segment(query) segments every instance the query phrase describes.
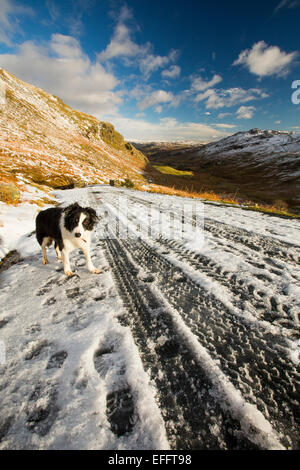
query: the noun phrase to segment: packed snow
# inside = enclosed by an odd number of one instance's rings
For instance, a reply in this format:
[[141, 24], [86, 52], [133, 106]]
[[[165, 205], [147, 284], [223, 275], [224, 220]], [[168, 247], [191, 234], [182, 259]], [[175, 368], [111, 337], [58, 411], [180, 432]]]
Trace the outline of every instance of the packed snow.
[[[0, 449], [184, 449], [189, 441], [192, 448], [251, 448], [270, 449], [299, 448], [299, 423], [293, 410], [299, 397], [299, 319], [300, 277], [299, 258], [299, 222], [211, 203], [97, 185], [85, 188], [54, 192], [56, 199], [64, 205], [77, 201], [82, 205], [94, 207], [101, 219], [93, 235], [92, 250], [93, 263], [102, 271], [99, 275], [88, 274], [82, 254], [75, 252], [70, 258], [76, 274], [69, 279], [65, 276], [53, 249], [49, 250], [49, 265], [41, 264], [41, 251], [34, 234], [34, 221], [39, 208], [25, 202], [16, 207], [0, 206], [0, 259], [12, 250], [17, 250], [21, 257], [16, 264], [0, 272], [0, 384], [1, 394]], [[192, 406], [201, 418], [198, 423], [188, 416]], [[285, 386], [287, 399], [281, 402], [278, 394]], [[174, 396], [175, 402], [172, 406], [168, 383]], [[273, 373], [278, 378], [279, 386], [274, 383]], [[184, 385], [184, 373], [190, 382]]]

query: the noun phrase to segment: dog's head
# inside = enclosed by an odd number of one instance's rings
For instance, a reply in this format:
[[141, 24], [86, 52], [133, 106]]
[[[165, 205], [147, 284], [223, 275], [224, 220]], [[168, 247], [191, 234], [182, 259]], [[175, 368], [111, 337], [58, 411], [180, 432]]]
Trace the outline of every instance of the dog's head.
[[86, 230], [91, 231], [93, 230], [99, 218], [95, 210], [89, 207], [85, 208], [84, 209], [84, 213], [86, 216], [86, 217], [83, 221], [83, 226]]
[[95, 210], [89, 207], [83, 208], [77, 203], [72, 204], [64, 209], [64, 224], [66, 229], [73, 234], [74, 237], [83, 238], [86, 231], [92, 231], [96, 224], [98, 217]]

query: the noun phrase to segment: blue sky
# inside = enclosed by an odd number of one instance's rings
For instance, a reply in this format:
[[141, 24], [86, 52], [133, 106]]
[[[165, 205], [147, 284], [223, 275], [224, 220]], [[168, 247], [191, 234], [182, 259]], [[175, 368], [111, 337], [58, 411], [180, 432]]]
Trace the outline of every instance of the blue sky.
[[287, 0], [240, 2], [233, 1], [161, 0], [59, 0], [0, 0], [0, 66], [22, 79], [60, 97], [70, 106], [111, 122], [129, 140], [190, 140], [211, 141], [236, 132], [254, 127], [300, 131], [300, 106], [291, 102], [293, 80], [300, 80], [300, 41], [299, 36], [300, 0]]

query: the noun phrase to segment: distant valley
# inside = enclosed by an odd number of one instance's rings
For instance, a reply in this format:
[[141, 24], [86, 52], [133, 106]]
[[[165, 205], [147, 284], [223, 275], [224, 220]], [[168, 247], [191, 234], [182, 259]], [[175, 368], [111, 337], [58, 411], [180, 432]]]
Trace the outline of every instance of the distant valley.
[[[296, 133], [268, 130], [252, 129], [247, 132], [240, 132], [216, 142], [208, 143], [183, 142], [179, 143], [133, 143], [137, 148], [146, 155], [158, 171], [167, 167], [178, 171], [178, 184], [201, 191], [213, 191], [219, 194], [230, 195], [241, 201], [276, 205], [280, 209], [287, 209], [296, 213], [300, 212], [300, 133]], [[169, 175], [160, 177], [168, 184], [172, 185], [176, 184], [173, 172], [170, 170]]]

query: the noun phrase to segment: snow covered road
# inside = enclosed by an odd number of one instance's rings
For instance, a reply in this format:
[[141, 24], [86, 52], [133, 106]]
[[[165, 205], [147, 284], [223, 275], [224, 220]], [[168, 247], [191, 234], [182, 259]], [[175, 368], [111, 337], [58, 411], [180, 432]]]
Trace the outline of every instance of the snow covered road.
[[2, 349], [0, 356], [0, 449], [263, 449], [300, 449], [299, 366], [300, 339], [299, 329], [300, 311], [299, 222], [198, 201], [101, 186], [57, 192], [57, 199], [64, 203], [77, 201], [95, 208], [102, 218], [93, 237], [92, 261], [103, 273], [94, 276], [87, 272], [82, 254], [75, 252], [70, 261], [77, 269], [74, 277], [66, 278], [53, 250], [49, 257], [50, 264], [43, 267], [39, 248], [32, 232], [22, 242], [21, 260], [1, 273], [0, 314], [0, 345]]

